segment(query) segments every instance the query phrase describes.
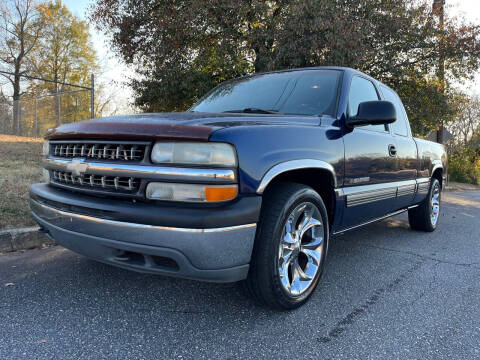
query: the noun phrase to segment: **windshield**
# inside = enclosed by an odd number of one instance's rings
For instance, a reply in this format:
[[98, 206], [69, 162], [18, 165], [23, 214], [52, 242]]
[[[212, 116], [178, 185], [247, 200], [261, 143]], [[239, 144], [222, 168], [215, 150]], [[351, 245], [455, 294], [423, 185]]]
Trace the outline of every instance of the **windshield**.
[[263, 74], [234, 80], [220, 85], [209, 93], [189, 110], [191, 111], [219, 113], [223, 112], [278, 113], [290, 115], [334, 115], [336, 105], [337, 93], [341, 72], [334, 70], [310, 70], [306, 71], [295, 71], [280, 73]]

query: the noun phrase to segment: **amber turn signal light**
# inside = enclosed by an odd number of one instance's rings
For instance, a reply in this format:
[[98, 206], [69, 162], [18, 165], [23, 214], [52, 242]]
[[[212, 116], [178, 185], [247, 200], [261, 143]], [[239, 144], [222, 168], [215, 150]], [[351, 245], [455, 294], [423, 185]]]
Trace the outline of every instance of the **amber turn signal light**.
[[228, 186], [205, 187], [205, 198], [207, 202], [213, 202], [226, 201], [231, 200], [237, 197], [238, 193], [238, 189], [236, 185]]

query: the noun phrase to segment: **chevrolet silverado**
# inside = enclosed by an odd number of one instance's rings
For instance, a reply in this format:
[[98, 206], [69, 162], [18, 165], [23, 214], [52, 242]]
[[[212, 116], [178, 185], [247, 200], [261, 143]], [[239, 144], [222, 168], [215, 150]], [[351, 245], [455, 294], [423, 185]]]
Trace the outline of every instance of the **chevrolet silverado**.
[[335, 235], [407, 211], [411, 229], [423, 231], [434, 231], [439, 221], [441, 193], [446, 181], [447, 159], [443, 146], [413, 137], [406, 112], [399, 97], [391, 88], [356, 70], [336, 67], [317, 67], [250, 75], [221, 84], [201, 99], [187, 112], [117, 116], [62, 125], [47, 131], [43, 152], [45, 182], [33, 185], [30, 192], [32, 213], [42, 230], [64, 247], [99, 261], [137, 271], [215, 282], [243, 282], [244, 287], [254, 298], [271, 307], [289, 309], [299, 307], [312, 295], [324, 270], [329, 242]]

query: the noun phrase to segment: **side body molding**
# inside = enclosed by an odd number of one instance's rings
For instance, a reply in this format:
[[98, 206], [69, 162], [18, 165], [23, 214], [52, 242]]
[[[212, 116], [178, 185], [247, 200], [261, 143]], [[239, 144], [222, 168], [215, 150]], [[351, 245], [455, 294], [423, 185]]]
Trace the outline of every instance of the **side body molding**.
[[270, 182], [277, 176], [285, 172], [293, 170], [305, 169], [309, 168], [318, 169], [322, 169], [326, 170], [330, 172], [333, 178], [334, 188], [336, 188], [337, 184], [335, 171], [332, 165], [328, 163], [321, 160], [311, 159], [302, 159], [298, 160], [293, 160], [280, 163], [276, 165], [269, 169], [262, 179], [257, 189], [257, 194], [262, 194]]

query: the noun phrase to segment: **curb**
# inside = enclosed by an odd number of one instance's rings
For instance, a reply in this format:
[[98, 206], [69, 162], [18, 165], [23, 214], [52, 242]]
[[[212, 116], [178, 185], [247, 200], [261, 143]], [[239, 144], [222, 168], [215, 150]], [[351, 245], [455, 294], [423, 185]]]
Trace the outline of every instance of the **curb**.
[[0, 231], [0, 253], [7, 252], [11, 252], [21, 250], [25, 250], [33, 248], [41, 247], [49, 245], [54, 245], [54, 242], [47, 236], [43, 233], [39, 232], [39, 227], [30, 227], [28, 228], [13, 229]]

